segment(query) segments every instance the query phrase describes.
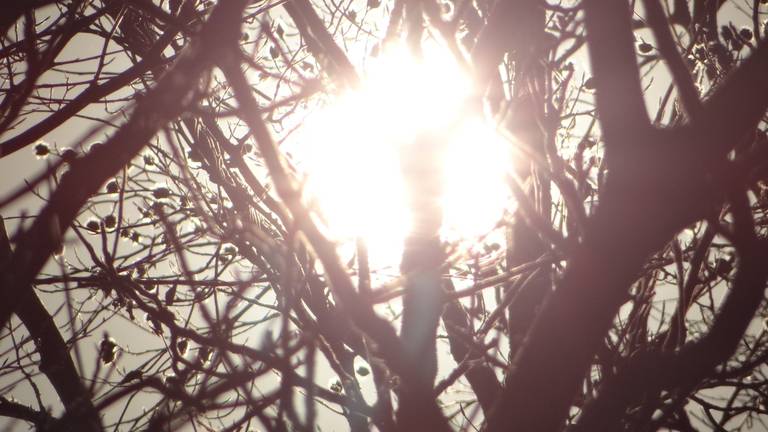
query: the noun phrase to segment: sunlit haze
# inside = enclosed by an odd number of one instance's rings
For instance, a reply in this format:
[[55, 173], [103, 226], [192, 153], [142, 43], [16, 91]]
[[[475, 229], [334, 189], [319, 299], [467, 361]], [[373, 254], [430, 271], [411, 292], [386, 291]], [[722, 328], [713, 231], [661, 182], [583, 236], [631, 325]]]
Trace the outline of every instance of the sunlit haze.
[[410, 213], [406, 203], [405, 186], [400, 165], [401, 151], [419, 135], [443, 133], [446, 138], [443, 189], [443, 238], [450, 241], [475, 238], [490, 231], [502, 216], [509, 194], [505, 181], [506, 170], [509, 166], [508, 142], [498, 135], [492, 122], [483, 118], [481, 111], [468, 109], [473, 85], [468, 75], [458, 65], [450, 53], [439, 49], [426, 50], [421, 58], [417, 58], [404, 48], [388, 49], [366, 65], [360, 87], [335, 98], [309, 115], [287, 146], [300, 170], [306, 175], [306, 192], [322, 211], [330, 235], [342, 241], [362, 236], [368, 244], [373, 266], [397, 265], [403, 241], [409, 230]]

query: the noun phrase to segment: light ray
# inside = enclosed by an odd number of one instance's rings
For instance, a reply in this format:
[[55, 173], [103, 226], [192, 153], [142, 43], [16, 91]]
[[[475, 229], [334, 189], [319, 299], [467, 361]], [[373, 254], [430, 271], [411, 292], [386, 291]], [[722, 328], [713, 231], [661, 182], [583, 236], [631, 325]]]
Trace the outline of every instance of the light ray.
[[307, 176], [306, 193], [315, 200], [324, 217], [330, 235], [343, 242], [362, 236], [368, 244], [373, 268], [398, 265], [403, 241], [410, 227], [404, 183], [400, 166], [400, 151], [417, 136], [437, 134], [447, 137], [443, 184], [444, 225], [441, 233], [446, 240], [455, 241], [480, 236], [493, 229], [509, 202], [509, 193], [505, 181], [506, 170], [511, 166], [508, 153], [509, 142], [496, 133], [495, 127], [480, 114], [467, 109], [472, 90], [472, 82], [447, 51], [438, 49], [426, 50], [422, 58], [417, 58], [402, 46], [387, 51], [369, 63], [360, 88], [339, 96], [320, 109], [310, 114], [288, 145], [298, 166]]

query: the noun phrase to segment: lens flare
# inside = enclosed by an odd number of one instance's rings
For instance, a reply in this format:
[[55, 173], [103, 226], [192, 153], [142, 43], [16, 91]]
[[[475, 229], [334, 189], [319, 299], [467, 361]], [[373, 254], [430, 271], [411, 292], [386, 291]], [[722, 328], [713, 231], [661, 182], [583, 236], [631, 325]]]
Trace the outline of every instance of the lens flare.
[[469, 110], [473, 87], [472, 81], [447, 50], [428, 49], [418, 58], [401, 46], [386, 51], [368, 64], [360, 86], [337, 97], [310, 114], [286, 146], [297, 166], [306, 176], [306, 192], [321, 212], [330, 235], [343, 242], [361, 236], [367, 241], [372, 267], [397, 266], [403, 242], [410, 228], [410, 217], [400, 163], [401, 153], [418, 136], [431, 135], [445, 137], [442, 205], [444, 222], [441, 234], [446, 240], [457, 241], [482, 235], [493, 229], [510, 200], [505, 178], [509, 163], [509, 142], [500, 136], [491, 122], [484, 120], [482, 113]]

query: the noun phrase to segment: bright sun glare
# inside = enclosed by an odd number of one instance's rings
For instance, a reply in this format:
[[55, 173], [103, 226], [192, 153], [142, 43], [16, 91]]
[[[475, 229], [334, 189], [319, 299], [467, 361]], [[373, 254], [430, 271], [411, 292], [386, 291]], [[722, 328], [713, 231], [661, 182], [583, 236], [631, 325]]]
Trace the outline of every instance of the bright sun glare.
[[457, 64], [451, 54], [439, 49], [426, 50], [419, 59], [403, 47], [387, 50], [367, 65], [359, 89], [345, 93], [309, 115], [288, 145], [298, 166], [307, 176], [306, 191], [316, 202], [325, 218], [330, 234], [340, 240], [351, 240], [360, 235], [368, 243], [372, 267], [397, 266], [404, 239], [410, 228], [410, 217], [400, 163], [400, 151], [417, 136], [426, 133], [449, 130], [445, 158], [442, 201], [443, 223], [441, 234], [445, 240], [471, 239], [489, 232], [500, 219], [509, 200], [509, 193], [505, 180], [509, 165], [508, 142], [498, 135], [494, 126], [479, 113], [466, 109], [472, 90], [472, 80]]

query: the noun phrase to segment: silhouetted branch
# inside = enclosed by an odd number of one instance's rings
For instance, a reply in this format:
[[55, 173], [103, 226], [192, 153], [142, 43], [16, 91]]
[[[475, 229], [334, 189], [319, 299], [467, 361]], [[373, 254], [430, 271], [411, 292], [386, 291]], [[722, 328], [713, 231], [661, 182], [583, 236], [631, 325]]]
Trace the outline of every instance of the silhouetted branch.
[[735, 146], [751, 137], [757, 124], [764, 116], [768, 107], [768, 83], [764, 76], [768, 70], [768, 49], [763, 42], [738, 68], [729, 74], [724, 82], [716, 88], [713, 94], [706, 100], [699, 120], [690, 126], [692, 138], [695, 142], [697, 151], [705, 150], [714, 158], [721, 158]]
[[755, 237], [754, 228], [745, 197], [734, 196], [733, 208], [737, 235], [736, 249], [739, 255], [740, 264], [731, 289], [709, 332], [699, 340], [688, 343], [678, 352], [647, 351], [632, 359], [615, 375], [608, 378], [601, 387], [597, 398], [586, 406], [576, 426], [570, 429], [574, 432], [617, 429], [628, 407], [640, 403], [641, 396], [656, 399], [659, 392], [664, 391], [686, 395], [695, 389], [696, 384], [714, 372], [715, 367], [725, 362], [735, 351], [763, 298], [768, 272], [765, 263], [768, 258], [768, 243]]
[[26, 421], [35, 425], [38, 430], [46, 430], [47, 425], [49, 425], [52, 419], [47, 413], [35, 410], [25, 405], [9, 400], [4, 397], [0, 396], [0, 416], [13, 418]]
[[293, 0], [284, 3], [284, 7], [293, 20], [313, 55], [319, 60], [321, 64], [325, 64], [331, 77], [340, 84], [354, 86], [358, 84], [359, 79], [355, 70], [346, 55], [335, 42], [322, 20], [315, 11], [311, 3], [307, 0]]
[[[159, 66], [156, 57], [150, 54], [146, 58], [105, 82], [89, 87], [60, 109], [52, 113], [40, 122], [19, 134], [0, 143], [0, 158], [7, 156], [35, 142], [67, 121], [88, 106], [115, 92], [124, 88], [145, 73]], [[176, 31], [170, 31], [163, 35], [152, 49], [153, 53], [159, 54], [166, 48], [176, 35]]]
[[46, 373], [69, 410], [82, 406], [86, 421], [84, 426], [91, 430], [99, 430], [99, 419], [69, 357], [67, 348], [53, 321], [33, 291], [30, 285], [52, 253], [60, 245], [63, 231], [71, 225], [79, 210], [98, 188], [134, 157], [163, 125], [177, 116], [185, 107], [179, 103], [179, 95], [190, 97], [200, 75], [209, 70], [216, 58], [217, 46], [230, 40], [239, 40], [240, 31], [229, 23], [241, 16], [245, 2], [227, 2], [217, 8], [199, 39], [188, 54], [181, 58], [174, 68], [137, 106], [130, 120], [103, 145], [71, 163], [70, 169], [63, 177], [59, 186], [29, 229], [20, 234], [13, 255], [4, 263], [2, 275], [3, 300], [11, 306], [0, 319], [4, 326], [9, 318], [8, 312], [16, 312], [32, 335], [41, 339], [41, 369]]
[[[82, 382], [79, 374], [69, 354], [69, 349], [52, 318], [30, 284], [16, 285], [4, 283], [2, 289], [3, 309], [3, 313], [16, 313], [32, 337], [37, 341], [40, 358], [39, 369], [46, 375], [59, 397], [68, 413], [80, 417], [82, 430], [97, 431], [101, 429], [100, 419], [91, 401], [91, 396]], [[0, 267], [4, 269], [4, 273], [12, 273], [10, 263], [13, 257], [10, 243], [6, 231], [4, 221], [0, 217]], [[13, 301], [18, 296], [25, 296], [24, 300], [18, 303]], [[44, 417], [40, 413], [36, 424]]]
[[[670, 29], [670, 24], [665, 15], [659, 0], [643, 0], [647, 16], [647, 21], [653, 32], [658, 44], [658, 49], [666, 61], [679, 92], [679, 98], [690, 119], [696, 120], [702, 105], [690, 72], [678, 50]], [[678, 4], [675, 9], [684, 7], [687, 11], [687, 6]]]
[[258, 106], [250, 91], [250, 86], [237, 65], [230, 62], [221, 65], [233, 89], [244, 114], [244, 118], [256, 140], [262, 155], [274, 179], [277, 193], [284, 204], [290, 211], [297, 227], [307, 238], [308, 242], [323, 265], [334, 293], [352, 322], [375, 341], [380, 352], [391, 367], [398, 373], [404, 372], [401, 361], [399, 340], [390, 324], [376, 315], [371, 306], [361, 299], [338, 257], [333, 244], [320, 233], [300, 199], [300, 192], [287, 172], [269, 131], [260, 116]]
[[642, 91], [634, 46], [634, 38], [631, 29], [631, 13], [628, 2], [604, 2], [597, 0], [584, 0], [583, 4], [585, 15], [586, 35], [592, 69], [595, 81], [597, 107], [600, 114], [600, 124], [608, 144], [607, 151], [609, 159], [613, 147], [624, 147], [636, 144], [627, 140], [629, 135], [640, 133], [649, 125]]
[[[482, 363], [482, 353], [476, 352], [464, 342], [463, 338], [457, 335], [456, 329], [460, 329], [465, 334], [473, 334], [470, 324], [470, 319], [463, 307], [456, 299], [446, 303], [442, 317], [448, 335], [452, 357], [459, 364], [466, 362], [467, 364], [465, 375], [480, 405], [485, 413], [489, 413], [493, 406], [498, 395], [501, 390], [501, 386], [492, 368]], [[452, 283], [448, 292], [453, 291]]]

